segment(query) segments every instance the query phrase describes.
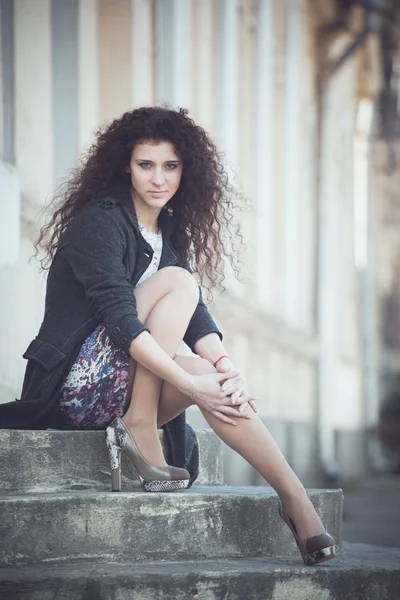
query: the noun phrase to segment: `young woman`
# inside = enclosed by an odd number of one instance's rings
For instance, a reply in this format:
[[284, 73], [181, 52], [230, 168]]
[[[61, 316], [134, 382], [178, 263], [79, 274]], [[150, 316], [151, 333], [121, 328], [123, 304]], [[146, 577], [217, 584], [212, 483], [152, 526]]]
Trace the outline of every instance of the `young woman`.
[[[23, 355], [28, 359], [21, 401], [0, 406], [0, 422], [3, 427], [55, 427], [83, 429], [106, 429], [106, 441], [110, 454], [113, 491], [121, 490], [121, 451], [131, 459], [146, 491], [171, 491], [190, 486], [197, 474], [195, 439], [184, 421], [184, 410], [196, 404], [217, 435], [251, 464], [279, 494], [281, 515], [293, 532], [306, 564], [316, 564], [335, 556], [334, 540], [325, 530], [305, 490], [258, 417], [255, 402], [246, 389], [243, 377], [231, 362], [222, 341], [222, 336], [206, 307], [190, 268], [195, 269], [201, 281], [207, 280], [211, 287], [223, 281], [223, 254], [227, 255], [237, 273], [237, 255], [231, 242], [241, 238], [233, 213], [235, 192], [229, 184], [216, 148], [206, 133], [187, 116], [187, 112], [150, 107], [126, 113], [98, 135], [85, 160], [72, 176], [48, 225], [43, 228], [38, 243], [46, 248], [49, 270], [44, 318], [37, 337]], [[165, 427], [171, 455], [167, 464], [158, 437], [158, 427]], [[198, 356], [194, 357], [176, 355], [182, 339]]]

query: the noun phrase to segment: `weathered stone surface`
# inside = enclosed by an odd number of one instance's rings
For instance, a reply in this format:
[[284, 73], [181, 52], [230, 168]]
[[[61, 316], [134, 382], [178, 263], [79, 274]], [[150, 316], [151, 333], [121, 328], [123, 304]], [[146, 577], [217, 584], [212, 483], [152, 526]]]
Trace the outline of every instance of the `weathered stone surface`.
[[400, 550], [390, 550], [345, 543], [343, 551], [336, 559], [317, 567], [306, 567], [298, 557], [238, 559], [188, 562], [152, 562], [121, 564], [109, 563], [47, 566], [7, 569], [0, 570], [0, 597], [9, 600], [223, 600], [398, 600], [400, 596]]
[[[290, 555], [298, 552], [291, 533], [279, 516], [277, 510], [277, 495], [268, 488], [246, 488], [212, 487], [205, 488], [199, 487], [178, 493], [166, 494], [84, 492], [11, 496], [0, 497], [0, 565], [23, 565], [41, 562], [104, 561], [135, 561], [149, 559], [193, 559]], [[342, 490], [310, 490], [309, 494], [328, 530], [340, 546], [341, 538]]]
[[[80, 490], [109, 490], [111, 486], [109, 460], [103, 431], [64, 431], [48, 430], [42, 431], [0, 430], [0, 463], [2, 467], [2, 475], [0, 479], [0, 494], [8, 494], [73, 491]], [[210, 428], [196, 431], [199, 440], [200, 454], [200, 473], [197, 483], [201, 485], [219, 485], [223, 484], [222, 463], [222, 443]], [[131, 463], [123, 457], [123, 490], [139, 489], [139, 483]], [[169, 451], [165, 446], [163, 432], [159, 431], [167, 457]]]

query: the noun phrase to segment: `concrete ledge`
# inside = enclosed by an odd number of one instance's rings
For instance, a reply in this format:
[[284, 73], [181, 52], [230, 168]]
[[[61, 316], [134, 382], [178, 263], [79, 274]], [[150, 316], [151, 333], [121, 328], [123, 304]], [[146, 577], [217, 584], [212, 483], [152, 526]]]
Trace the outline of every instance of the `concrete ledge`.
[[0, 597], [15, 600], [73, 600], [108, 600], [113, 597], [122, 600], [186, 600], [193, 598], [200, 600], [220, 600], [224, 598], [246, 600], [346, 600], [397, 600], [400, 596], [400, 550], [390, 550], [358, 545], [345, 544], [343, 553], [333, 560], [317, 567], [306, 567], [299, 558], [240, 559], [187, 562], [150, 562], [131, 564], [95, 564], [65, 565], [54, 567], [47, 566], [7, 569], [0, 570]]
[[[172, 494], [82, 492], [78, 493], [3, 496], [0, 500], [0, 565], [27, 565], [35, 563], [47, 563], [84, 561], [121, 561], [189, 559], [271, 556], [297, 554], [297, 549], [290, 531], [277, 514], [277, 495], [268, 488], [243, 488], [213, 487], [199, 488]], [[341, 544], [342, 490], [310, 490], [310, 495], [327, 529], [334, 537], [337, 544]]]
[[[71, 491], [78, 490], [110, 490], [110, 470], [104, 431], [66, 431], [50, 430], [38, 431], [16, 430], [0, 430], [0, 463], [3, 467], [0, 482], [0, 494], [10, 494]], [[219, 485], [223, 484], [222, 459], [222, 443], [211, 429], [203, 429], [196, 432], [199, 441], [200, 457], [200, 471], [197, 483], [201, 485]], [[123, 490], [139, 490], [139, 482], [131, 463], [123, 458]], [[165, 446], [163, 432], [159, 433], [167, 457], [168, 451]]]

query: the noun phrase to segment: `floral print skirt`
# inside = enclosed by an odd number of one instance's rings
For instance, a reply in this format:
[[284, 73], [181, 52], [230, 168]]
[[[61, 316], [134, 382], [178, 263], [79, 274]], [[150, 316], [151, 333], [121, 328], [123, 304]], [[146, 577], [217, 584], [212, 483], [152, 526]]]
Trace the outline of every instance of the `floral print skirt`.
[[115, 345], [108, 335], [104, 325], [99, 325], [92, 334], [87, 337], [80, 350], [79, 354], [62, 386], [59, 399], [59, 406], [67, 424], [74, 429], [105, 429], [116, 416], [122, 416], [128, 408], [129, 402], [127, 395], [129, 379], [129, 356]]

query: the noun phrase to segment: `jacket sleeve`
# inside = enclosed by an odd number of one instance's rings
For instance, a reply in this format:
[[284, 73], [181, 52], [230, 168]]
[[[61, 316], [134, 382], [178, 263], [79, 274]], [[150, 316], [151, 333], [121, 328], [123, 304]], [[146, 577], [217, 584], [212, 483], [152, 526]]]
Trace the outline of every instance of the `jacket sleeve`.
[[97, 318], [103, 322], [111, 339], [124, 351], [128, 353], [131, 342], [141, 333], [149, 330], [138, 318], [136, 303], [133, 286], [123, 262], [125, 247], [124, 236], [123, 232], [116, 222], [113, 211], [104, 210], [96, 206], [88, 209], [79, 214], [70, 224], [61, 242], [59, 251], [70, 266], [76, 278], [84, 287], [86, 298], [93, 308]]
[[[192, 316], [185, 334], [183, 340], [195, 354], [194, 346], [197, 341], [202, 337], [210, 333], [217, 333], [222, 342], [223, 336], [212, 317], [203, 300], [201, 289], [199, 285], [199, 299], [198, 304]], [[192, 274], [192, 269], [190, 268], [189, 263], [186, 263], [182, 266]]]

